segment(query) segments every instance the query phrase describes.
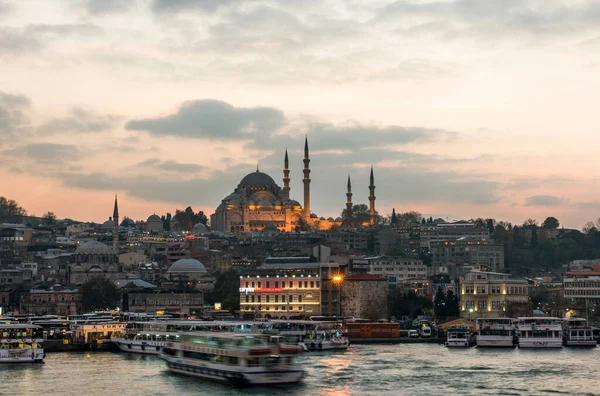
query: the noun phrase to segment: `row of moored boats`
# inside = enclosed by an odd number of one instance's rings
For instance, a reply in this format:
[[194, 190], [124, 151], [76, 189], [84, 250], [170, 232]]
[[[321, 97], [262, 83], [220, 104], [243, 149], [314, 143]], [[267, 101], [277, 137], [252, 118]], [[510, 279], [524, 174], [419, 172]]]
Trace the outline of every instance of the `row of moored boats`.
[[[167, 320], [129, 322], [121, 332], [112, 336], [110, 341], [122, 351], [131, 353], [157, 355], [166, 362], [167, 368], [173, 372], [237, 384], [298, 383], [306, 373], [295, 363], [295, 356], [304, 351], [344, 350], [348, 348], [349, 343], [345, 327], [338, 322], [288, 321], [251, 322]], [[44, 358], [44, 328], [38, 325], [7, 322], [0, 326], [0, 363], [42, 362]]]
[[500, 318], [476, 319], [476, 334], [469, 328], [463, 327], [451, 328], [447, 329], [447, 337], [446, 346], [451, 347], [469, 347], [475, 345], [479, 347], [508, 347], [531, 348], [560, 348], [564, 346], [583, 347], [595, 347], [598, 342], [598, 330], [588, 325], [587, 320], [583, 318], [575, 318], [565, 319], [553, 317], [523, 317], [518, 319]]

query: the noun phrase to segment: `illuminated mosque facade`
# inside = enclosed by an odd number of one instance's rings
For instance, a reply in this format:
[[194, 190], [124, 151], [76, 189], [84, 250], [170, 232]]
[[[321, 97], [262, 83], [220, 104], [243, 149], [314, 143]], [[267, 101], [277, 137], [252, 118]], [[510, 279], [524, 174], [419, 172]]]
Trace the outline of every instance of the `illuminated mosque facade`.
[[[233, 192], [224, 199], [211, 216], [211, 230], [216, 231], [237, 233], [246, 232], [291, 232], [299, 230], [302, 222], [306, 223], [309, 227], [326, 230], [335, 225], [339, 226], [342, 222], [341, 218], [320, 218], [311, 212], [310, 205], [310, 163], [308, 143], [306, 138], [304, 147], [303, 192], [303, 205], [290, 198], [290, 191], [289, 162], [287, 148], [285, 152], [283, 175], [283, 188], [279, 187], [272, 177], [258, 169], [244, 177]], [[375, 217], [375, 203], [373, 170], [371, 167], [370, 182], [370, 207], [371, 223]], [[347, 204], [351, 202], [351, 193], [348, 197]], [[350, 179], [347, 190], [350, 194]]]

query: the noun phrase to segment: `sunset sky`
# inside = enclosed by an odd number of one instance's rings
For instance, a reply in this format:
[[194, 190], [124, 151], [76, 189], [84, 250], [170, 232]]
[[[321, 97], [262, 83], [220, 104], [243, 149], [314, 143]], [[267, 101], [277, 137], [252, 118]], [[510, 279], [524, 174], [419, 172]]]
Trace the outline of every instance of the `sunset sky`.
[[291, 197], [302, 202], [302, 153], [304, 136], [308, 136], [311, 153], [311, 209], [319, 216], [338, 216], [344, 207], [347, 175], [351, 175], [355, 203], [368, 203], [368, 168], [374, 165], [378, 212], [415, 210], [427, 215], [452, 220], [487, 217], [519, 223], [529, 218], [557, 217], [565, 227], [581, 228], [585, 222], [600, 217], [600, 110], [600, 2], [580, 0], [398, 0], [0, 0], [0, 195], [17, 201], [33, 215], [54, 211], [58, 217], [100, 222], [111, 216], [114, 194], [119, 194], [120, 214], [138, 220], [189, 206], [210, 214], [247, 174], [259, 167], [281, 185], [284, 150], [288, 147], [291, 171]]

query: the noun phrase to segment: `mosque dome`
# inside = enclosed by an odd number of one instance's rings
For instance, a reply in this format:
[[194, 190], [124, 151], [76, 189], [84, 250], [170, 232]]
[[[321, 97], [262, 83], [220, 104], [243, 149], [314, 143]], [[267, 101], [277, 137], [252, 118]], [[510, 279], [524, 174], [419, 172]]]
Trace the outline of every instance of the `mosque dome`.
[[261, 199], [258, 203], [258, 205], [263, 207], [270, 206], [272, 205], [270, 201], [266, 199]]
[[160, 221], [162, 222], [161, 218], [158, 215], [154, 214], [150, 216], [149, 216], [147, 220], [147, 222], [155, 222]]
[[290, 200], [289, 203], [292, 207], [299, 207], [301, 206], [299, 202], [294, 200]]
[[113, 254], [112, 249], [105, 244], [98, 241], [88, 241], [83, 244], [76, 249], [75, 254], [81, 255], [102, 254]]
[[320, 217], [319, 220], [324, 221], [327, 219], [324, 217]]
[[195, 259], [189, 258], [185, 258], [176, 261], [168, 270], [167, 273], [178, 273], [197, 274], [201, 273], [206, 274], [207, 270], [201, 262]]
[[240, 202], [240, 199], [238, 194], [236, 193], [232, 193], [223, 200], [231, 204], [236, 204]]
[[112, 219], [110, 219], [106, 221], [101, 225], [101, 229], [104, 230], [113, 230], [114, 226], [114, 223]]
[[328, 217], [327, 220], [328, 221], [332, 221], [333, 223], [334, 219], [332, 217]]
[[340, 217], [338, 217], [334, 220], [337, 222], [342, 222], [343, 219]]
[[198, 235], [202, 235], [210, 233], [209, 232], [209, 231], [205, 224], [204, 224], [200, 222], [196, 224], [195, 224], [192, 229], [192, 234]]
[[277, 233], [278, 231], [278, 230], [275, 224], [271, 223], [270, 223], [265, 226], [264, 231], [266, 233]]
[[277, 187], [277, 185], [273, 179], [267, 174], [257, 170], [257, 171], [249, 174], [244, 177], [239, 184], [237, 188], [261, 187]]

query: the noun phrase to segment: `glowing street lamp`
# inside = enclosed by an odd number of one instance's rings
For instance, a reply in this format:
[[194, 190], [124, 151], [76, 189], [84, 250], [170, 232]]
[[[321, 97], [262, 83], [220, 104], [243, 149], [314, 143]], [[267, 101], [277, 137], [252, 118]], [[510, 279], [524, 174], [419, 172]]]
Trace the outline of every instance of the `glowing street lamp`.
[[332, 278], [333, 282], [337, 283], [341, 283], [343, 280], [343, 276], [341, 275], [334, 275]]

